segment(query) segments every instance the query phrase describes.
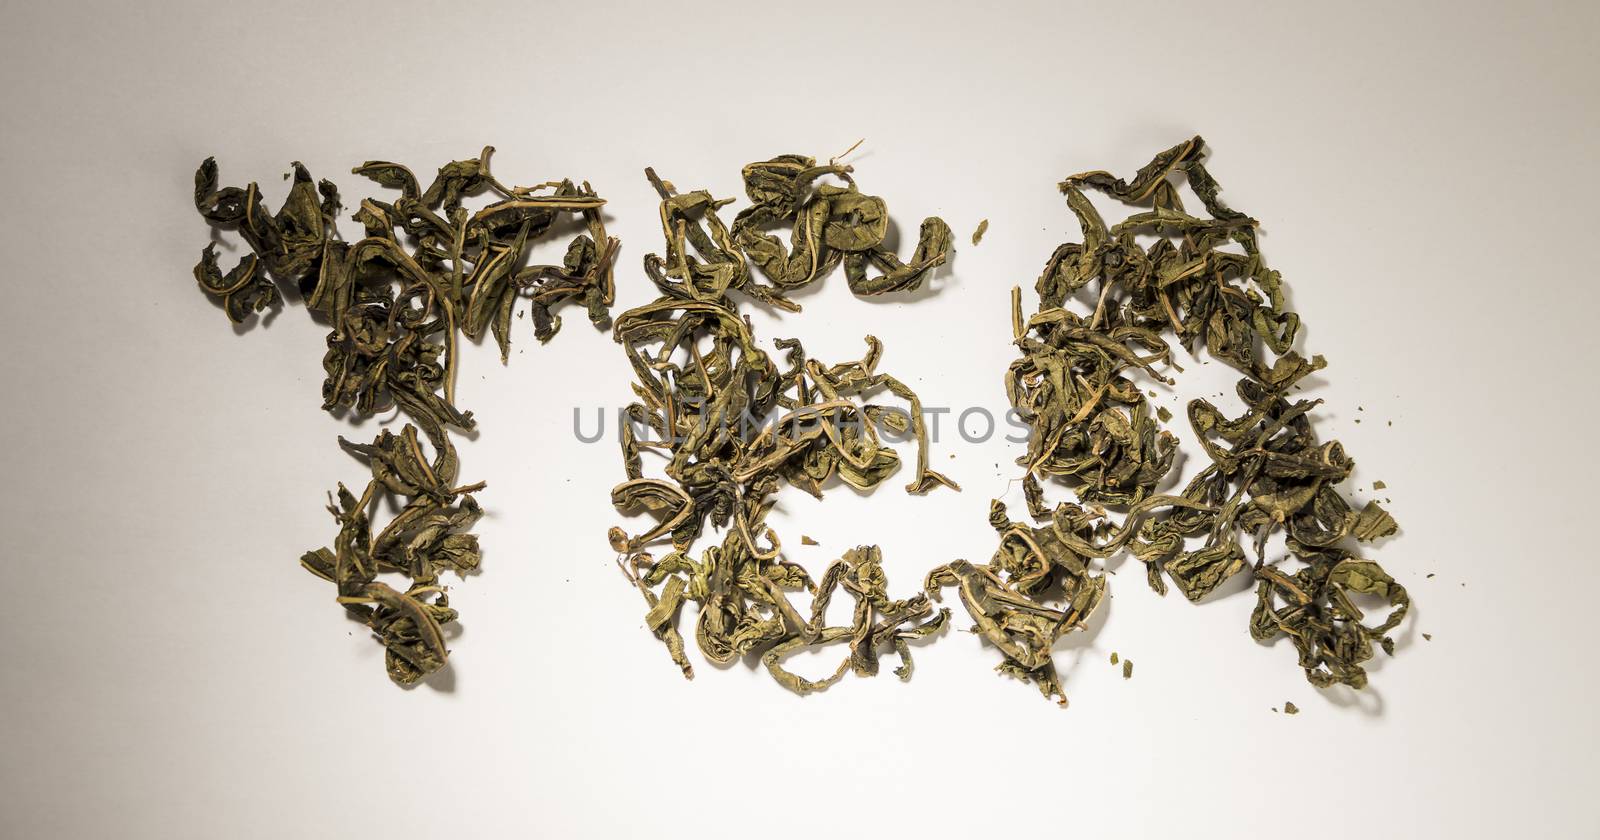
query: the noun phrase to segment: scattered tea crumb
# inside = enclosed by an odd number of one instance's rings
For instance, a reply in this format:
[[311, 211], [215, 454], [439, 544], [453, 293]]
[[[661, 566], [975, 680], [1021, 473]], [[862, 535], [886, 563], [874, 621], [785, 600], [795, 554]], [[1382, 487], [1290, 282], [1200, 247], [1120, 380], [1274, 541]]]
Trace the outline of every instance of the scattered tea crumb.
[[1430, 579], [1434, 577], [1436, 573], [1430, 573], [1425, 576]]
[[1127, 679], [1131, 678], [1133, 671], [1133, 663], [1131, 659], [1124, 659], [1122, 663], [1123, 677]]
[[1431, 641], [1432, 637], [1430, 633], [1422, 633], [1423, 638], [1427, 641]]
[[1386, 489], [1387, 486], [1385, 482], [1381, 480], [1377, 480], [1373, 482], [1373, 490], [1381, 490]]
[[1279, 713], [1279, 709], [1276, 707], [1272, 707], [1272, 711], [1275, 713]]
[[1284, 713], [1292, 715], [1298, 713], [1299, 709], [1292, 701], [1287, 701], [1284, 705]]
[[1357, 418], [1353, 421], [1357, 424], [1361, 424], [1361, 418]]
[[1117, 652], [1113, 651], [1110, 655], [1110, 664], [1115, 665], [1119, 664], [1119, 657]]
[[1158, 417], [1163, 422], [1167, 422], [1171, 420], [1172, 414], [1169, 409], [1164, 406], [1160, 406], [1157, 410]]
[[801, 535], [801, 543], [805, 545], [814, 546], [819, 545], [819, 543], [808, 535]]
[[978, 245], [981, 239], [985, 233], [989, 225], [988, 219], [981, 220], [971, 237], [971, 242], [974, 246]]

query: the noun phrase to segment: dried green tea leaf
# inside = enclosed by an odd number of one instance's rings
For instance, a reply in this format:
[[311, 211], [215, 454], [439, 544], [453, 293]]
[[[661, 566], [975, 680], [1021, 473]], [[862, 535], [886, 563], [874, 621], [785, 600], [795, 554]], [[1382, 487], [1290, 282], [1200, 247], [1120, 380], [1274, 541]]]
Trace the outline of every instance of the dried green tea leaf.
[[989, 219], [982, 219], [971, 236], [971, 244], [976, 247], [980, 242], [987, 230], [989, 225]]
[[942, 587], [955, 587], [968, 614], [977, 622], [977, 631], [1004, 656], [998, 671], [1038, 686], [1043, 695], [1066, 705], [1051, 653], [1056, 640], [1069, 631], [1078, 630], [1099, 605], [1105, 590], [1105, 576], [1091, 573], [1086, 560], [1099, 550], [1090, 544], [1098, 531], [1074, 505], [1058, 508], [1049, 527], [1037, 528], [1010, 520], [1002, 503], [991, 501], [990, 523], [999, 533], [1000, 544], [989, 564], [980, 566], [959, 560], [931, 570], [923, 587], [934, 598]]
[[1398, 531], [1398, 525], [1390, 514], [1373, 501], [1366, 504], [1358, 515], [1351, 532], [1359, 541], [1366, 542], [1392, 535]]
[[1122, 663], [1122, 673], [1125, 680], [1131, 678], [1133, 671], [1133, 663], [1131, 659], [1124, 659]]
[[224, 276], [221, 272], [215, 256], [215, 243], [207, 245], [202, 254], [201, 260], [195, 267], [194, 274], [202, 290], [210, 296], [219, 298], [226, 315], [234, 323], [242, 323], [251, 312], [259, 312], [270, 306], [281, 303], [281, 296], [277, 288], [266, 275], [257, 256], [252, 254], [245, 257]]
[[1291, 701], [1286, 701], [1284, 705], [1284, 713], [1292, 715], [1298, 713], [1299, 711], [1298, 707]]
[[[1406, 590], [1376, 565], [1337, 548], [1316, 549], [1291, 544], [1291, 550], [1308, 565], [1289, 576], [1267, 567], [1256, 569], [1258, 602], [1251, 619], [1251, 633], [1257, 640], [1266, 642], [1287, 635], [1294, 644], [1309, 681], [1321, 687], [1338, 683], [1361, 689], [1368, 678], [1361, 665], [1373, 656], [1373, 643], [1392, 654], [1394, 643], [1387, 634], [1405, 618], [1410, 602]], [[1368, 625], [1365, 614], [1350, 596], [1351, 592], [1385, 599], [1392, 609], [1383, 621]]]

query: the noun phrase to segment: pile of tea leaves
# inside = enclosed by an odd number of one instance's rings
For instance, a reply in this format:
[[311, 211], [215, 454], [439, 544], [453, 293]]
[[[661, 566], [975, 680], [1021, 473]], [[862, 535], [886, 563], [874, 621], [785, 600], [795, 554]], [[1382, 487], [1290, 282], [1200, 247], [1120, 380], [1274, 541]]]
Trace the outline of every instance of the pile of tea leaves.
[[[372, 475], [358, 495], [341, 484], [328, 507], [339, 527], [331, 546], [307, 552], [300, 562], [307, 570], [335, 585], [337, 601], [385, 645], [387, 674], [398, 684], [410, 686], [446, 664], [445, 625], [457, 619], [440, 579], [443, 572], [477, 570], [481, 555], [476, 536], [467, 532], [481, 512], [474, 496], [485, 484], [458, 482], [458, 456], [449, 435], [473, 429], [472, 413], [456, 407], [459, 341], [493, 334], [504, 360], [509, 352], [512, 319], [520, 301], [527, 301], [536, 339], [547, 342], [561, 327], [554, 309], [565, 301], [581, 304], [596, 326], [607, 326], [614, 293], [612, 266], [619, 243], [605, 234], [600, 199], [587, 184], [551, 180], [531, 187], [507, 187], [492, 174], [488, 146], [477, 157], [446, 163], [426, 189], [408, 167], [372, 160], [352, 170], [399, 196], [363, 200], [353, 217], [365, 230], [361, 240], [346, 243], [336, 228], [342, 200], [333, 182], [314, 182], [304, 166], [294, 163], [288, 196], [278, 213], [268, 212], [257, 185], [219, 188], [215, 159], [207, 159], [196, 172], [194, 200], [199, 213], [217, 229], [235, 232], [252, 250], [224, 274], [212, 244], [203, 251], [194, 277], [235, 325], [283, 302], [279, 282], [297, 290], [313, 317], [330, 327], [323, 362], [322, 408], [359, 419], [397, 407], [409, 420], [398, 435], [384, 429], [369, 445], [339, 439], [340, 447], [369, 466]], [[567, 216], [581, 219], [587, 230], [572, 238], [561, 265], [529, 265], [530, 248]], [[376, 530], [373, 515], [387, 497], [400, 511]], [[472, 211], [463, 200], [486, 193], [492, 200]]]
[[[789, 293], [821, 280], [842, 265], [849, 288], [860, 296], [916, 290], [950, 253], [952, 232], [939, 217], [924, 219], [913, 257], [903, 262], [886, 244], [890, 218], [883, 199], [860, 192], [847, 165], [787, 154], [745, 166], [742, 173], [749, 204], [726, 224], [718, 213], [734, 199], [717, 199], [704, 190], [682, 193], [647, 169], [646, 176], [659, 195], [665, 254], [645, 256], [644, 269], [659, 298], [618, 315], [613, 331], [636, 375], [621, 448], [625, 477], [611, 495], [619, 511], [653, 513], [656, 525], [634, 535], [613, 527], [609, 538], [620, 568], [646, 601], [646, 623], [688, 678], [693, 675], [679, 623], [685, 601], [697, 604], [694, 633], [701, 655], [718, 665], [756, 656], [781, 686], [802, 694], [825, 689], [849, 672], [873, 676], [886, 649], [899, 653], [901, 679], [911, 676], [910, 641], [936, 633], [950, 618], [924, 593], [892, 598], [877, 547], [849, 550], [816, 577], [784, 556], [782, 542], [765, 520], [784, 485], [818, 496], [834, 478], [861, 491], [878, 487], [901, 468], [900, 457], [879, 432], [915, 438], [916, 464], [905, 491], [918, 495], [955, 482], [931, 469], [921, 401], [902, 381], [878, 370], [884, 347], [869, 334], [863, 358], [832, 365], [809, 357], [798, 339], [777, 339], [780, 363], [758, 344], [742, 302], [799, 312]], [[808, 679], [784, 668], [784, 660], [801, 649], [841, 644], [849, 650], [834, 672]], [[829, 625], [825, 612], [840, 588], [855, 602], [850, 624]], [[693, 552], [709, 524], [724, 532], [718, 543]], [[882, 395], [903, 402], [905, 409], [872, 401]], [[787, 245], [773, 230], [788, 229]]]
[[[1059, 694], [1049, 651], [1055, 639], [1092, 610], [1105, 586], [1088, 564], [1124, 550], [1144, 562], [1150, 587], [1164, 595], [1169, 581], [1190, 601], [1200, 601], [1239, 574], [1251, 576], [1258, 600], [1248, 630], [1260, 642], [1289, 637], [1310, 683], [1364, 687], [1374, 647], [1393, 653], [1392, 630], [1402, 621], [1411, 602], [1403, 586], [1352, 546], [1395, 534], [1397, 523], [1374, 501], [1355, 510], [1339, 490], [1355, 465], [1338, 441], [1320, 442], [1311, 421], [1319, 400], [1296, 399], [1289, 392], [1326, 363], [1322, 357], [1304, 358], [1292, 348], [1301, 321], [1285, 306], [1282, 278], [1266, 266], [1258, 247], [1255, 220], [1226, 206], [1203, 162], [1203, 140], [1197, 136], [1159, 154], [1129, 181], [1098, 171], [1072, 175], [1059, 185], [1081, 228], [1082, 241], [1059, 245], [1037, 282], [1039, 310], [1025, 317], [1019, 290], [1012, 290], [1013, 336], [1020, 354], [1005, 374], [1009, 401], [1032, 428], [1027, 451], [1019, 460], [1031, 518], [1049, 523], [1042, 528], [1013, 523], [997, 501], [990, 518], [1001, 534], [1001, 548], [989, 566], [950, 565], [934, 574], [938, 582], [957, 582], [988, 617], [979, 623], [1004, 656], [1003, 671], [1035, 680], [1047, 694]], [[1204, 398], [1188, 403], [1187, 420], [1209, 463], [1179, 493], [1167, 496], [1155, 492], [1172, 468], [1179, 441], [1163, 428], [1165, 408], [1152, 413], [1143, 385], [1174, 382], [1171, 340], [1226, 363], [1243, 375], [1235, 389], [1245, 411], [1233, 418]], [[1091, 189], [1138, 208], [1116, 224], [1107, 225], [1084, 191]], [[1040, 480], [1071, 489], [1078, 501], [1047, 506]], [[1372, 596], [1391, 607], [1382, 619], [1367, 619], [1356, 596]], [[1205, 212], [1191, 216], [1177, 189], [1186, 180]], [[1048, 607], [1043, 594], [1065, 592], [1065, 609]]]

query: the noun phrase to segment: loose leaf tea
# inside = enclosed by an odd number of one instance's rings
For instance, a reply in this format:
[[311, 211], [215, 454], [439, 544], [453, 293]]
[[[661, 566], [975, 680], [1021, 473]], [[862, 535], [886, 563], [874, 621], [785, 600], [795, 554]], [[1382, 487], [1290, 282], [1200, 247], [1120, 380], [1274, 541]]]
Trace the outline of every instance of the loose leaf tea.
[[[926, 577], [925, 588], [936, 598], [941, 587], [955, 587], [968, 614], [976, 621], [975, 631], [1001, 652], [1004, 658], [997, 671], [1037, 685], [1042, 694], [1066, 704], [1052, 660], [1052, 647], [1064, 633], [1081, 628], [1084, 620], [1097, 608], [1105, 592], [1104, 575], [1093, 574], [1072, 545], [1083, 539], [1082, 521], [1072, 522], [1069, 510], [1060, 509], [1049, 527], [1037, 528], [1009, 520], [1005, 505], [995, 500], [991, 505], [990, 522], [999, 534], [1000, 545], [988, 565], [976, 566], [961, 559], [935, 569]], [[1057, 608], [1046, 606], [1043, 595], [1047, 592], [1059, 593], [1064, 606]]]
[[[422, 455], [415, 426], [407, 423], [401, 436], [384, 430], [370, 446], [353, 444], [340, 437], [341, 447], [368, 462], [374, 474], [358, 500], [341, 482], [336, 503], [328, 508], [341, 526], [333, 547], [307, 552], [300, 562], [310, 572], [337, 585], [338, 601], [370, 627], [387, 648], [386, 663], [389, 675], [398, 684], [409, 685], [443, 666], [447, 654], [442, 626], [457, 618], [439, 581], [440, 573], [451, 569], [459, 574], [476, 570], [481, 556], [475, 535], [464, 533], [482, 512], [471, 495], [484, 485], [455, 486], [456, 456], [446, 434], [432, 432], [436, 455], [431, 463]], [[402, 511], [374, 536], [369, 513], [384, 491], [406, 499]], [[403, 593], [376, 579], [382, 572], [400, 572], [412, 581]]]
[[[1288, 635], [1312, 684], [1363, 687], [1374, 644], [1392, 653], [1391, 631], [1404, 617], [1410, 602], [1405, 590], [1376, 564], [1360, 558], [1341, 543], [1374, 540], [1396, 533], [1396, 521], [1374, 502], [1355, 510], [1338, 489], [1354, 465], [1338, 441], [1320, 442], [1313, 431], [1310, 412], [1321, 401], [1291, 399], [1289, 391], [1326, 363], [1320, 356], [1307, 360], [1292, 349], [1301, 321], [1286, 306], [1281, 277], [1265, 265], [1256, 240], [1257, 221], [1222, 204], [1219, 186], [1203, 166], [1203, 141], [1198, 136], [1159, 154], [1129, 182], [1100, 171], [1070, 176], [1059, 185], [1082, 230], [1082, 240], [1058, 246], [1036, 284], [1041, 308], [1025, 318], [1018, 290], [1012, 290], [1013, 331], [1020, 354], [1005, 376], [1009, 400], [1033, 431], [1021, 464], [1030, 511], [1065, 548], [1063, 568], [1125, 548], [1146, 565], [1150, 587], [1163, 594], [1170, 580], [1190, 601], [1199, 601], [1236, 575], [1249, 574], [1256, 582], [1258, 602], [1250, 623], [1251, 635], [1264, 643]], [[1171, 415], [1161, 408], [1152, 416], [1141, 382], [1174, 383], [1170, 338], [1194, 354], [1201, 349], [1244, 374], [1236, 389], [1244, 413], [1232, 418], [1205, 398], [1190, 402], [1186, 418], [1210, 463], [1177, 495], [1154, 492], [1173, 466], [1178, 440], [1162, 427]], [[1084, 191], [1095, 190], [1142, 209], [1109, 226]], [[1011, 585], [992, 601], [1028, 615], [1040, 603], [1027, 588]], [[1040, 478], [1067, 486], [1090, 510], [1065, 502], [1052, 511], [1044, 502]], [[1369, 621], [1354, 599], [1357, 595], [1374, 597], [1392, 608], [1382, 621]], [[1204, 215], [1190, 215], [1178, 196], [1179, 179], [1186, 180], [1203, 205]]]
[[1099, 511], [1064, 502], [1051, 511], [1043, 506], [1042, 488], [1031, 473], [1022, 480], [1031, 518], [1049, 521], [1047, 526], [1036, 527], [1011, 520], [1003, 503], [992, 500], [989, 521], [1000, 535], [1000, 546], [987, 566], [975, 566], [960, 560], [933, 570], [924, 585], [935, 598], [939, 587], [957, 585], [963, 605], [977, 623], [976, 631], [1003, 654], [999, 672], [1036, 684], [1044, 695], [1065, 706], [1066, 699], [1055, 670], [1051, 649], [1063, 634], [1081, 628], [1097, 608], [1105, 592], [1105, 577], [1091, 569], [1090, 562], [1108, 557], [1130, 543], [1142, 518], [1161, 506], [1194, 506], [1188, 499], [1153, 495], [1129, 507], [1125, 522], [1118, 527]]
[[[412, 684], [443, 666], [448, 654], [443, 627], [455, 619], [439, 574], [476, 570], [481, 556], [475, 536], [466, 533], [481, 512], [473, 496], [484, 484], [457, 485], [458, 459], [448, 433], [474, 428], [473, 416], [454, 404], [459, 340], [492, 333], [504, 360], [509, 352], [512, 312], [526, 300], [538, 341], [548, 341], [561, 327], [554, 309], [565, 301], [580, 303], [596, 326], [608, 326], [617, 240], [607, 237], [600, 213], [604, 203], [586, 183], [547, 182], [531, 187], [506, 187], [490, 171], [491, 146], [476, 157], [444, 164], [426, 189], [405, 165], [370, 160], [352, 171], [401, 194], [391, 202], [369, 197], [353, 215], [365, 234], [352, 244], [338, 235], [339, 192], [330, 181], [314, 182], [304, 166], [295, 162], [288, 196], [277, 214], [267, 211], [257, 185], [219, 188], [215, 159], [207, 159], [195, 174], [195, 207], [214, 227], [236, 231], [253, 251], [224, 274], [212, 245], [204, 249], [194, 277], [235, 324], [283, 301], [275, 279], [296, 289], [314, 316], [331, 326], [323, 361], [322, 408], [365, 418], [395, 406], [410, 419], [399, 436], [383, 430], [370, 445], [339, 440], [344, 450], [367, 463], [373, 475], [358, 498], [342, 484], [329, 509], [340, 527], [334, 545], [305, 553], [301, 565], [336, 586], [338, 601], [386, 646], [388, 675], [399, 685]], [[580, 220], [585, 230], [572, 238], [561, 265], [528, 265], [529, 248], [567, 216]], [[374, 534], [372, 513], [385, 497], [399, 502], [399, 512]], [[387, 572], [410, 580], [402, 592], [377, 577]], [[462, 200], [487, 193], [494, 199], [474, 212]]]
[[[831, 162], [821, 166], [811, 157], [784, 155], [748, 165], [742, 173], [750, 204], [726, 226], [716, 214], [733, 199], [715, 199], [704, 189], [681, 195], [648, 168], [645, 173], [661, 199], [661, 219], [667, 243], [665, 256], [647, 259], [646, 272], [657, 285], [671, 281], [674, 294], [698, 301], [717, 301], [732, 289], [762, 303], [797, 313], [802, 308], [785, 295], [825, 277], [842, 264], [850, 289], [861, 296], [916, 290], [932, 270], [946, 261], [953, 241], [949, 226], [936, 216], [923, 220], [912, 260], [904, 262], [885, 245], [890, 219], [883, 198], [861, 194], [851, 176], [851, 166]], [[787, 246], [771, 229], [788, 227], [791, 240]], [[826, 176], [845, 181], [843, 186], [821, 182]], [[769, 281], [761, 284], [757, 272]]]
[[[947, 257], [952, 243], [949, 228], [940, 218], [926, 219], [912, 260], [903, 263], [884, 243], [889, 217], [883, 199], [859, 193], [848, 166], [787, 154], [744, 167], [745, 190], [752, 204], [725, 225], [717, 213], [730, 202], [702, 190], [683, 194], [648, 168], [645, 175], [658, 194], [666, 253], [644, 257], [644, 272], [660, 293], [657, 300], [618, 315], [613, 331], [638, 377], [621, 440], [625, 480], [613, 490], [612, 501], [621, 512], [650, 512], [658, 523], [638, 534], [613, 527], [609, 538], [623, 572], [647, 602], [646, 623], [687, 678], [693, 676], [678, 623], [686, 600], [698, 604], [694, 635], [701, 654], [718, 665], [756, 654], [779, 684], [800, 694], [825, 689], [849, 671], [872, 676], [884, 648], [899, 653], [901, 679], [911, 676], [910, 641], [936, 633], [949, 617], [924, 594], [891, 598], [877, 547], [854, 548], [817, 578], [784, 557], [781, 541], [765, 520], [784, 484], [819, 497], [834, 478], [859, 490], [875, 489], [901, 468], [900, 456], [883, 438], [915, 438], [916, 463], [906, 490], [915, 495], [955, 483], [931, 467], [920, 398], [897, 378], [878, 370], [883, 345], [869, 334], [862, 359], [832, 365], [808, 357], [798, 339], [778, 339], [781, 364], [760, 347], [734, 293], [764, 305], [798, 312], [788, 294], [843, 266], [847, 282], [856, 294], [873, 295], [916, 289]], [[850, 652], [836, 670], [813, 680], [786, 669], [785, 660], [806, 647], [847, 644]], [[856, 601], [851, 624], [830, 626], [824, 613], [840, 586]], [[708, 524], [725, 531], [719, 544], [691, 554]], [[645, 475], [645, 455], [664, 460], [660, 477]], [[881, 393], [906, 403], [904, 409], [871, 401]], [[788, 244], [766, 231], [783, 226], [791, 231]], [[811, 595], [808, 610], [791, 600], [802, 589]]]

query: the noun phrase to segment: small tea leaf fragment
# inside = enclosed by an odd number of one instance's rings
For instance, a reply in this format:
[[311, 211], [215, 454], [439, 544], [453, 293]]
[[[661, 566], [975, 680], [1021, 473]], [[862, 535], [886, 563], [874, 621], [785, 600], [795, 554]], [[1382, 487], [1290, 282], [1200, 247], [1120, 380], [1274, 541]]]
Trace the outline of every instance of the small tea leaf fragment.
[[1398, 525], [1391, 515], [1374, 501], [1366, 504], [1357, 517], [1351, 532], [1359, 541], [1367, 542], [1392, 535], [1398, 531]]

